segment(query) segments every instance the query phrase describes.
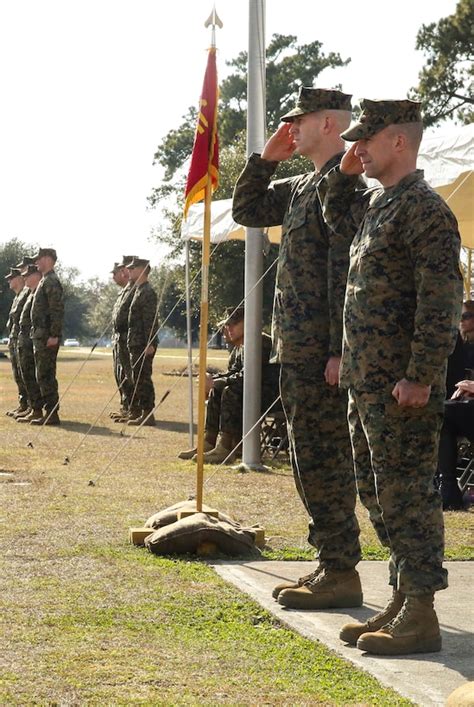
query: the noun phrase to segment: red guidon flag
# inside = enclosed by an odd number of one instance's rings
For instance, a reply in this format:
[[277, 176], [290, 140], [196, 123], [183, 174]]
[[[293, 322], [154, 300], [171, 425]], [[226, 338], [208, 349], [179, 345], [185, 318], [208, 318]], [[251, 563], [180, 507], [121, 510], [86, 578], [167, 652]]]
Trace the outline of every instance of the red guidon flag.
[[184, 215], [185, 219], [191, 205], [204, 199], [206, 186], [210, 178], [212, 193], [218, 187], [218, 151], [217, 118], [218, 89], [216, 63], [216, 47], [210, 47], [208, 59], [199, 106], [199, 111], [189, 172], [185, 192]]

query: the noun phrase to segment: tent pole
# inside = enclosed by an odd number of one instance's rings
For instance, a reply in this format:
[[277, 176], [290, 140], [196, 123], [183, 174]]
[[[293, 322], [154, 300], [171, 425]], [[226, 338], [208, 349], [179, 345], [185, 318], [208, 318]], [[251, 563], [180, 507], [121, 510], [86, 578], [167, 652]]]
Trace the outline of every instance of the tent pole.
[[194, 431], [193, 408], [193, 379], [192, 375], [193, 367], [192, 342], [191, 311], [190, 284], [190, 254], [189, 241], [187, 239], [185, 249], [185, 278], [186, 300], [187, 343], [188, 353], [188, 370], [189, 392], [189, 439], [190, 447], [194, 448]]
[[[260, 429], [259, 425], [250, 432], [261, 415], [261, 343], [263, 286], [261, 282], [255, 286], [262, 276], [263, 262], [263, 229], [246, 228], [245, 260], [245, 277], [244, 368], [243, 423], [243, 465], [253, 468], [261, 468]], [[265, 0], [249, 0], [249, 33], [247, 94], [248, 98], [247, 119], [247, 154], [256, 151], [261, 153], [265, 140]]]

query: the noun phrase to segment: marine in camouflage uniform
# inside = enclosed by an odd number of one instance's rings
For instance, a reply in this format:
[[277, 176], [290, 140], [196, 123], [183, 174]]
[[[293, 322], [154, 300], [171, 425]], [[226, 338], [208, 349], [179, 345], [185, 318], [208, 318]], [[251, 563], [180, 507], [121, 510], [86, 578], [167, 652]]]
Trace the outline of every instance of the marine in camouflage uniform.
[[127, 345], [128, 317], [131, 303], [135, 291], [133, 283], [129, 282], [126, 264], [132, 261], [137, 256], [123, 256], [122, 264], [116, 263], [112, 272], [115, 282], [122, 288], [114, 304], [112, 315], [113, 332], [112, 337], [112, 347], [115, 380], [120, 393], [121, 403], [120, 413], [113, 413], [110, 415], [118, 421], [126, 417], [130, 408], [133, 391], [133, 377], [130, 362], [130, 357]]
[[[244, 367], [244, 307], [229, 307], [226, 316], [217, 326], [223, 333], [231, 349], [226, 372], [213, 375], [208, 374], [209, 388], [206, 413], [204, 450], [204, 462], [211, 463], [231, 462], [242, 439]], [[272, 344], [271, 337], [262, 332], [261, 379], [262, 391], [261, 395], [262, 410], [266, 410], [278, 397], [278, 365], [270, 363]], [[197, 447], [180, 452], [178, 458], [197, 460]]]
[[131, 417], [129, 424], [144, 424], [152, 426], [156, 423], [153, 414], [155, 404], [155, 393], [152, 378], [153, 359], [157, 348], [159, 323], [157, 317], [157, 295], [148, 280], [148, 274], [150, 269], [149, 260], [134, 258], [127, 266], [134, 291], [129, 311], [128, 320], [127, 346], [129, 352], [134, 388], [131, 401]]
[[[335, 231], [355, 234], [350, 251], [350, 264], [344, 312], [344, 339], [340, 384], [350, 389], [349, 419], [359, 493], [381, 542], [391, 549], [389, 581], [394, 590], [389, 607], [367, 624], [350, 624], [342, 629], [340, 637], [369, 652], [390, 654], [435, 651], [442, 647], [432, 593], [447, 586], [447, 571], [443, 569], [444, 529], [440, 495], [434, 486], [445, 387], [447, 358], [453, 348], [462, 298], [462, 281], [458, 263], [460, 243], [456, 220], [449, 208], [424, 180], [422, 171], [416, 169], [416, 157], [422, 130], [419, 104], [411, 101], [362, 101], [361, 121], [342, 136], [347, 140], [357, 142], [338, 169], [331, 170], [320, 188], [326, 221]], [[364, 167], [367, 175], [379, 178], [384, 187], [357, 191], [355, 181]]]
[[[280, 603], [297, 608], [323, 608], [360, 605], [362, 597], [358, 575], [354, 568], [360, 559], [359, 528], [355, 513], [356, 492], [347, 422], [347, 395], [337, 388], [337, 373], [342, 342], [342, 308], [348, 265], [349, 240], [329, 231], [323, 219], [316, 187], [326, 173], [339, 163], [344, 145], [338, 134], [350, 121], [350, 96], [338, 91], [302, 87], [300, 91], [297, 107], [282, 119], [285, 123], [267, 144], [262, 155], [252, 154], [236, 185], [233, 202], [233, 217], [238, 223], [252, 227], [283, 225], [277, 270], [273, 320], [274, 359], [281, 363], [281, 396], [288, 424], [291, 460], [296, 486], [310, 518], [308, 541], [318, 549], [319, 567], [308, 577], [304, 577], [294, 586], [287, 583], [276, 587], [273, 594]], [[271, 181], [280, 159], [287, 159], [296, 148], [314, 161], [315, 171], [295, 177]], [[325, 373], [331, 361], [335, 371], [329, 384]], [[280, 151], [273, 151], [272, 140]]]
[[36, 376], [33, 343], [30, 335], [31, 331], [31, 310], [35, 291], [41, 277], [35, 265], [29, 265], [21, 272], [24, 278], [28, 289], [28, 296], [22, 310], [19, 322], [18, 347], [19, 362], [21, 375], [26, 389], [29, 409], [28, 414], [18, 416], [17, 422], [29, 422], [34, 419], [38, 419], [42, 418], [42, 413], [43, 401], [40, 388]]
[[35, 291], [31, 308], [31, 337], [33, 342], [36, 376], [43, 400], [45, 415], [44, 419], [32, 420], [32, 424], [59, 424], [58, 410], [59, 404], [58, 385], [56, 375], [56, 361], [62, 333], [64, 314], [64, 299], [62, 286], [54, 270], [54, 264], [57, 258], [55, 250], [50, 248], [40, 248], [38, 253], [34, 257], [38, 270], [42, 273], [42, 277]]
[[24, 285], [24, 281], [21, 275], [21, 269], [11, 267], [9, 272], [5, 277], [15, 294], [10, 310], [6, 326], [9, 337], [8, 345], [10, 362], [12, 367], [13, 377], [18, 389], [18, 405], [14, 410], [9, 410], [6, 414], [13, 417], [26, 411], [28, 406], [27, 399], [27, 392], [21, 375], [18, 354], [18, 340], [19, 320], [22, 309], [28, 296], [28, 290]]

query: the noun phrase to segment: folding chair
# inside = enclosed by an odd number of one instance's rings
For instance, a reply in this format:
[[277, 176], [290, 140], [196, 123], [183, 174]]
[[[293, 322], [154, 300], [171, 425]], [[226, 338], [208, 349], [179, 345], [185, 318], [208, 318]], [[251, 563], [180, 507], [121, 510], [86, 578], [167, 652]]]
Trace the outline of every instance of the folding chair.
[[459, 473], [458, 480], [458, 484], [462, 493], [469, 489], [469, 487], [474, 487], [474, 443], [470, 442], [466, 439], [462, 439], [459, 444], [458, 451], [458, 466], [457, 468]]
[[262, 421], [261, 430], [261, 450], [262, 456], [267, 455], [273, 460], [281, 452], [286, 452], [288, 449], [288, 440], [286, 419], [283, 410], [280, 408], [269, 412]]

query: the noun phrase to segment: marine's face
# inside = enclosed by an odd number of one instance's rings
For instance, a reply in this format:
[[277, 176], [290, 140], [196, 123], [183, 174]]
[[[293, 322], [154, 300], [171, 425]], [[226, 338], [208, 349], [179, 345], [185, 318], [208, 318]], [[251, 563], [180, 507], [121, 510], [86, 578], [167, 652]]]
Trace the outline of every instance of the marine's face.
[[129, 279], [129, 271], [124, 267], [123, 267], [119, 269], [113, 274], [113, 279], [117, 285], [121, 286], [122, 287], [126, 285]]
[[358, 141], [355, 151], [355, 154], [360, 160], [366, 175], [371, 178], [383, 179], [384, 175], [388, 173], [392, 166], [394, 154], [394, 142], [392, 132], [386, 128], [372, 136]]
[[42, 276], [38, 273], [30, 273], [32, 274], [26, 276], [25, 279], [25, 283], [27, 287], [31, 290], [35, 290]]
[[234, 323], [233, 322], [225, 325], [225, 329], [224, 334], [227, 342], [235, 345], [243, 340], [244, 332], [244, 320]]
[[41, 273], [46, 273], [54, 268], [54, 260], [49, 256], [45, 255], [35, 260], [35, 264]]
[[319, 128], [321, 123], [321, 114], [318, 112], [313, 112], [296, 117], [291, 124], [289, 132], [293, 139], [298, 153], [304, 156], [310, 156], [319, 142], [320, 138]]
[[21, 276], [15, 276], [8, 281], [9, 287], [11, 290], [15, 291], [20, 288], [22, 283], [22, 280]]
[[463, 308], [461, 318], [460, 327], [460, 331], [463, 337], [474, 334], [474, 311], [467, 310], [464, 306]]
[[136, 282], [139, 278], [143, 271], [143, 268], [135, 267], [131, 268], [126, 269], [128, 273], [129, 279], [132, 282]]

